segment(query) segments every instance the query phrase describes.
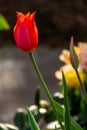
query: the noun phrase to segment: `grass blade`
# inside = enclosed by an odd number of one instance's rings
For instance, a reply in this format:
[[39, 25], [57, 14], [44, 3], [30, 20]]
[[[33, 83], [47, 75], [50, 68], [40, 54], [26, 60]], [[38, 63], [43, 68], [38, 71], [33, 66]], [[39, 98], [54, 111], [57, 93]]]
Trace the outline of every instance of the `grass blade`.
[[68, 95], [66, 83], [63, 71], [62, 74], [62, 80], [63, 78], [62, 82], [62, 86], [64, 90], [64, 120], [65, 126], [65, 130], [71, 130], [71, 125], [70, 112], [68, 99]]
[[29, 124], [31, 128], [31, 130], [40, 130], [40, 129], [33, 115], [31, 111], [27, 108], [28, 118]]

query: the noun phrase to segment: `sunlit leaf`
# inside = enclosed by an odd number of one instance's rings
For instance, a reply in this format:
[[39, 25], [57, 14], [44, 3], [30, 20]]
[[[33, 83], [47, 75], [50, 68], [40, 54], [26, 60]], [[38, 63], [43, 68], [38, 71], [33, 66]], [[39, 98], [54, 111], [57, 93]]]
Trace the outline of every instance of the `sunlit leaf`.
[[5, 18], [1, 13], [0, 16], [0, 30], [9, 30], [10, 28], [10, 26]]

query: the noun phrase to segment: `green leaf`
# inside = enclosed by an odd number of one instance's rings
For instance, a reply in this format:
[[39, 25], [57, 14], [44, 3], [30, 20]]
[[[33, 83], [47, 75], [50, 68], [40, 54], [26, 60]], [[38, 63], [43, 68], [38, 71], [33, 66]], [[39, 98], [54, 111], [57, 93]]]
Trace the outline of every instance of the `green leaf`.
[[[72, 130], [83, 130], [83, 128], [81, 128], [81, 126], [70, 116], [71, 123], [72, 127]], [[54, 101], [54, 103], [57, 109], [57, 111], [63, 118], [64, 109], [58, 102]]]
[[4, 17], [4, 16], [0, 14], [0, 30], [9, 30], [10, 28], [10, 26], [7, 21]]
[[38, 125], [31, 111], [27, 108], [26, 110], [27, 110], [28, 115], [28, 119], [30, 126], [32, 130], [40, 130], [40, 129]]
[[25, 126], [26, 128], [26, 121], [27, 123], [25, 111], [23, 108], [18, 108], [17, 111], [14, 116], [14, 122], [16, 126], [20, 129], [24, 128]]
[[62, 74], [62, 80], [63, 78], [62, 82], [62, 86], [64, 90], [64, 118], [65, 126], [65, 130], [71, 130], [71, 125], [70, 112], [69, 108], [68, 95], [66, 83], [63, 71]]

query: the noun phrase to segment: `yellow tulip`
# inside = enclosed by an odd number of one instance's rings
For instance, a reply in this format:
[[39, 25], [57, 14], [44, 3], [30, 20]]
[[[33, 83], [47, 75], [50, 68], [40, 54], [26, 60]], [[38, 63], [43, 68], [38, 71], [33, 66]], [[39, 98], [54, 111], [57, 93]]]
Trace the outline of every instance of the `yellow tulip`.
[[[80, 84], [75, 71], [74, 70], [70, 70], [72, 71], [69, 71], [65, 73], [64, 72], [66, 81], [67, 86], [69, 86], [71, 88], [79, 88], [80, 86]], [[85, 82], [85, 77], [86, 79], [85, 73], [83, 71], [79, 71], [79, 74], [83, 83]]]

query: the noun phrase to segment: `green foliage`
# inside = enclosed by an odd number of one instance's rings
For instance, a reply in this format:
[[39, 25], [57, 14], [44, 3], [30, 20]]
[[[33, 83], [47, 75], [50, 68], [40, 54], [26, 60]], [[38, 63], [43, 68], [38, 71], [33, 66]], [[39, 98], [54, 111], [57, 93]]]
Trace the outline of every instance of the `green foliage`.
[[9, 30], [10, 28], [10, 26], [5, 18], [1, 13], [0, 16], [0, 30]]
[[78, 118], [79, 116], [79, 123], [80, 123], [82, 127], [86, 128], [86, 129], [87, 130], [87, 129], [86, 125], [87, 127], [87, 111], [85, 112], [83, 112], [79, 113]]
[[[30, 109], [33, 115], [34, 119], [35, 117], [35, 122], [37, 121], [38, 124], [42, 119], [43, 121], [44, 122], [45, 122], [48, 127], [49, 122], [51, 124], [53, 124], [54, 121], [56, 121], [56, 118], [53, 110], [51, 106], [44, 102], [43, 103], [43, 104], [39, 102], [41, 101], [45, 101], [41, 99], [42, 100], [38, 100], [39, 104], [39, 108], [37, 105], [37, 111], [35, 108], [34, 110], [32, 106], [30, 106], [29, 109], [29, 111]], [[31, 116], [30, 113], [26, 112], [25, 109], [20, 109], [18, 110], [17, 111], [15, 115], [14, 121], [15, 125], [20, 129], [18, 130], [31, 130], [30, 125], [30, 120], [27, 119]], [[66, 121], [68, 121], [67, 119], [69, 118], [71, 124], [72, 128], [72, 130], [81, 130], [85, 130], [85, 125], [87, 120], [85, 120], [85, 122], [84, 122], [83, 121], [84, 117], [84, 116], [85, 115], [85, 119], [86, 119], [87, 119], [87, 115], [86, 117], [87, 113], [86, 115], [85, 113], [83, 116], [79, 115], [78, 114], [79, 119], [78, 124], [70, 115], [68, 118], [68, 115], [66, 115]], [[54, 99], [54, 103], [56, 107], [56, 109], [62, 119], [62, 122], [65, 116], [64, 112], [65, 112], [64, 108], [62, 106], [58, 101], [60, 101], [58, 96], [57, 98], [56, 96], [56, 102]], [[44, 109], [45, 111], [45, 113], [39, 110]], [[82, 129], [80, 125], [84, 126], [84, 129], [83, 128]], [[31, 110], [30, 108], [30, 107], [32, 108]], [[30, 118], [31, 120], [33, 119], [31, 118]], [[83, 122], [84, 123], [84, 124], [81, 123]], [[69, 107], [68, 110], [69, 112]], [[61, 97], [60, 98], [61, 100]], [[67, 98], [66, 99], [67, 101]]]
[[[71, 88], [73, 89], [68, 89], [68, 95], [70, 107], [70, 112], [72, 116], [77, 115], [78, 115], [78, 114], [80, 111], [80, 107], [81, 103], [80, 105], [81, 102], [80, 89], [76, 88]], [[74, 107], [77, 106], [79, 107]]]
[[[27, 122], [25, 110], [22, 108], [17, 109], [17, 112], [15, 113], [14, 120], [15, 125], [20, 129], [20, 130], [25, 129]], [[28, 126], [27, 125], [27, 127], [28, 127]]]
[[[79, 124], [71, 117], [70, 117], [72, 128], [74, 130], [83, 130]], [[58, 102], [54, 101], [54, 102], [56, 106], [57, 110], [62, 117], [64, 112], [64, 108], [62, 108], [62, 107]]]
[[35, 96], [35, 104], [39, 107], [40, 106], [40, 102], [39, 102], [41, 98], [40, 92], [40, 88], [38, 86]]

